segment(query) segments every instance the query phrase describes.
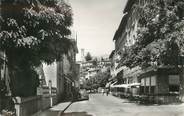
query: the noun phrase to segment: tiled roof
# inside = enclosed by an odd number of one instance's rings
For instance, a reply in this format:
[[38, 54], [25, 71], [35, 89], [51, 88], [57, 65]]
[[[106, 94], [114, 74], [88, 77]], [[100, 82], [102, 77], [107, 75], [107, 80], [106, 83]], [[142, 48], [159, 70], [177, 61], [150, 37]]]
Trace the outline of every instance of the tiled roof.
[[115, 52], [115, 50], [113, 50], [110, 55], [109, 58], [112, 58]]
[[121, 22], [114, 36], [113, 40], [117, 40], [121, 35], [125, 28], [126, 23], [128, 18], [128, 15], [126, 13], [122, 18]]

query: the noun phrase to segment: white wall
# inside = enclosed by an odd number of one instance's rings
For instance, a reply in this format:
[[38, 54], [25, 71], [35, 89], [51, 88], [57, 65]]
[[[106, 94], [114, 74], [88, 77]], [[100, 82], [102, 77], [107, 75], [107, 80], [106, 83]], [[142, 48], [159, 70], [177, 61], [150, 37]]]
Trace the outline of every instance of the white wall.
[[48, 81], [51, 80], [52, 82], [52, 87], [57, 87], [57, 67], [56, 62], [52, 63], [51, 65], [43, 64], [43, 68], [45, 75], [46, 84], [48, 85]]

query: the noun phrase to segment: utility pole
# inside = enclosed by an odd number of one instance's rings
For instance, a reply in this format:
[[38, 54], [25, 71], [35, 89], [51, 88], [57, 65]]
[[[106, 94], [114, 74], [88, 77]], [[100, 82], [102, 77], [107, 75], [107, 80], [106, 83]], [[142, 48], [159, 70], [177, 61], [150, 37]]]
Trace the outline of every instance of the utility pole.
[[182, 55], [181, 54], [180, 60], [181, 64], [181, 68], [180, 79], [180, 90], [179, 88], [180, 100], [183, 101], [184, 99], [183, 100], [184, 93], [184, 73], [183, 68], [184, 70], [183, 64], [183, 60], [184, 56]]

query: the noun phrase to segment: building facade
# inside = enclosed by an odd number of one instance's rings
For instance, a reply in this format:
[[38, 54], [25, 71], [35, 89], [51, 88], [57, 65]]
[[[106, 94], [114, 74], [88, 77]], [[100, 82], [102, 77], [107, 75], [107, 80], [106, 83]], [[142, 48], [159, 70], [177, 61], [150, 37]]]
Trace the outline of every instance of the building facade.
[[109, 58], [105, 58], [97, 59], [96, 57], [96, 59], [89, 61], [82, 62], [84, 61], [79, 62], [80, 64], [80, 83], [81, 87], [87, 87], [86, 82], [87, 84], [88, 80], [93, 79], [97, 76], [95, 75], [98, 75], [98, 73], [102, 73], [108, 71], [109, 67], [110, 67], [111, 63], [109, 60]]
[[52, 84], [52, 87], [54, 87], [57, 89], [57, 93], [58, 101], [64, 101], [62, 100], [72, 99], [74, 92], [73, 94], [74, 89], [78, 88], [79, 78], [79, 71], [78, 73], [80, 67], [77, 65], [76, 60], [76, 55], [78, 52], [76, 40], [72, 39], [70, 40], [72, 44], [69, 49], [69, 51], [65, 54], [62, 55], [62, 60], [54, 63], [50, 65], [43, 65], [44, 72], [47, 85], [50, 83]]
[[112, 63], [111, 68], [111, 76], [112, 80], [116, 80], [117, 82], [117, 78], [120, 78], [121, 82], [120, 81], [121, 85], [112, 85], [112, 87], [123, 87], [126, 89], [122, 90], [126, 93], [129, 93], [130, 96], [139, 96], [144, 97], [150, 101], [158, 102], [159, 103], [176, 102], [182, 100], [179, 98], [182, 98], [181, 94], [182, 90], [180, 88], [183, 83], [179, 80], [183, 80], [183, 72], [181, 67], [177, 68], [173, 66], [152, 66], [142, 70], [141, 66], [138, 66], [130, 68], [126, 67], [127, 66], [120, 65], [122, 61], [121, 62], [123, 56], [122, 55], [125, 50], [133, 45], [134, 45], [137, 40], [137, 31], [139, 28], [139, 21], [142, 10], [146, 4], [148, 4], [154, 1], [146, 0], [128, 0], [124, 10], [123, 12], [124, 14], [120, 24], [115, 34], [113, 39], [115, 43], [115, 50], [111, 53], [110, 58]]

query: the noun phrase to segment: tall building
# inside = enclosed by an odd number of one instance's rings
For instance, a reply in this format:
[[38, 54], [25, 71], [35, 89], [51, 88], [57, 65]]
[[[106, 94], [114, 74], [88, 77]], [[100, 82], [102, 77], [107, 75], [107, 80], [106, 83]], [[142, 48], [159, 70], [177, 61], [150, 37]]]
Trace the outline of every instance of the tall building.
[[85, 60], [85, 49], [81, 49], [81, 61], [84, 62]]
[[[113, 51], [112, 52], [110, 56], [112, 64], [111, 68], [111, 72], [112, 80], [122, 79], [121, 80], [121, 82], [122, 86], [127, 87], [126, 89], [132, 94], [130, 95], [148, 96], [150, 100], [151, 99], [158, 102], [173, 102], [181, 100], [177, 98], [181, 95], [180, 92], [182, 91], [179, 86], [183, 83], [179, 80], [183, 78], [182, 77], [181, 73], [183, 69], [179, 68], [175, 68], [174, 66], [151, 66], [144, 69], [140, 66], [138, 65], [134, 67], [130, 68], [127, 67], [121, 63], [123, 59], [122, 53], [123, 54], [127, 48], [131, 49], [131, 45], [132, 46], [136, 43], [137, 39], [137, 31], [140, 27], [139, 26], [139, 21], [142, 10], [145, 6], [147, 4], [149, 4], [153, 1], [147, 0], [128, 0], [126, 5], [123, 11], [124, 14], [121, 21], [119, 26], [115, 34], [113, 39], [115, 43], [115, 50]], [[159, 0], [154, 0], [154, 2], [159, 2]]]

